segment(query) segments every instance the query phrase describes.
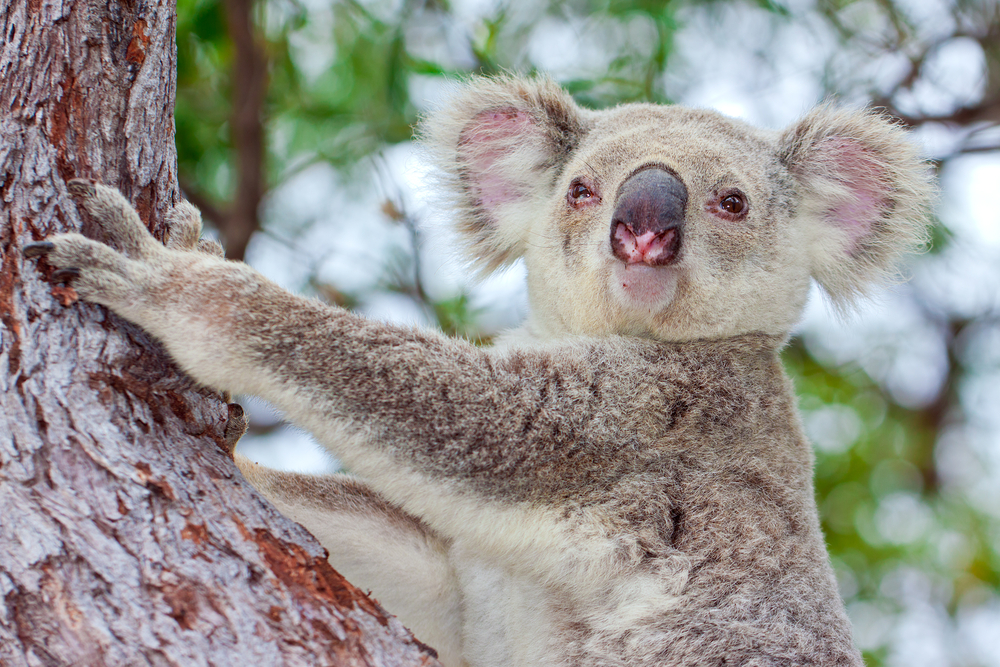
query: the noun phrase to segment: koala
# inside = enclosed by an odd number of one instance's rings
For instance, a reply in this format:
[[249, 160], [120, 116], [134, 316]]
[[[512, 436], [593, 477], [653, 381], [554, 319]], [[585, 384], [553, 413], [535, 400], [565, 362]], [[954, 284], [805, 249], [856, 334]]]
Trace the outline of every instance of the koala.
[[313, 433], [353, 474], [311, 477], [269, 470], [236, 456], [245, 477], [280, 510], [312, 531], [328, 550], [331, 563], [356, 584], [369, 589], [451, 667], [547, 666], [862, 665], [823, 542], [812, 482], [813, 458], [797, 414], [795, 394], [778, 357], [816, 279], [841, 310], [893, 275], [897, 258], [924, 243], [933, 191], [928, 171], [902, 130], [877, 112], [821, 106], [784, 131], [763, 130], [707, 110], [633, 103], [595, 112], [580, 107], [550, 79], [508, 77], [470, 79], [422, 123], [421, 140], [440, 171], [439, 184], [479, 270], [486, 273], [522, 257], [527, 267], [530, 313], [526, 323], [488, 349], [432, 331], [381, 323], [286, 292], [243, 263], [227, 261], [199, 242], [200, 214], [184, 202], [170, 214], [168, 241], [159, 244], [118, 191], [84, 179], [69, 182], [69, 191], [107, 233], [111, 246], [69, 232], [26, 246], [24, 255], [45, 258], [82, 298], [104, 306], [158, 338], [181, 368], [206, 387], [263, 397]]

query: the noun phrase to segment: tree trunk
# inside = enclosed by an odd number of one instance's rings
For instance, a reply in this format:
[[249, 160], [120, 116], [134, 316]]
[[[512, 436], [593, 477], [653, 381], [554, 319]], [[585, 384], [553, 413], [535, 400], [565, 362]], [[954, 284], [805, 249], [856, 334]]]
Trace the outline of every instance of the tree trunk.
[[79, 230], [94, 235], [66, 194], [66, 180], [85, 175], [119, 187], [157, 234], [165, 211], [178, 197], [172, 117], [175, 76], [174, 17], [169, 0], [98, 1], [0, 0], [0, 581], [0, 665], [437, 665], [432, 655], [395, 620], [331, 569], [319, 544], [299, 526], [283, 518], [244, 482], [226, 453], [224, 435], [228, 411], [220, 396], [193, 386], [146, 335], [97, 306], [76, 302], [74, 290], [46, 283], [47, 264], [23, 260], [22, 245], [60, 231]]

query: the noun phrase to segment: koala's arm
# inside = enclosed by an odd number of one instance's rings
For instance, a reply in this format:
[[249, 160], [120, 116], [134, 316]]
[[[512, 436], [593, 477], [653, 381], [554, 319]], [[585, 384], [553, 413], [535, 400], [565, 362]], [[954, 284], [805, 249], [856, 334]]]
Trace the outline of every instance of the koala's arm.
[[[179, 365], [196, 380], [210, 387], [261, 396], [279, 406], [292, 420], [311, 431], [351, 469], [366, 478], [392, 502], [420, 516], [448, 536], [473, 531], [489, 535], [499, 515], [490, 515], [491, 500], [502, 513], [558, 492], [574, 480], [596, 481], [613, 472], [610, 460], [618, 448], [634, 445], [628, 423], [611, 426], [596, 417], [602, 393], [601, 370], [577, 354], [552, 355], [515, 352], [502, 357], [439, 333], [389, 326], [286, 292], [246, 265], [194, 251], [200, 225], [195, 209], [184, 204], [174, 212], [166, 248], [152, 238], [125, 199], [112, 188], [74, 180], [70, 190], [104, 229], [120, 251], [77, 234], [63, 234], [26, 249], [26, 255], [46, 255], [58, 278], [70, 279], [81, 298], [104, 305], [159, 338]], [[607, 369], [608, 377], [622, 369]]]

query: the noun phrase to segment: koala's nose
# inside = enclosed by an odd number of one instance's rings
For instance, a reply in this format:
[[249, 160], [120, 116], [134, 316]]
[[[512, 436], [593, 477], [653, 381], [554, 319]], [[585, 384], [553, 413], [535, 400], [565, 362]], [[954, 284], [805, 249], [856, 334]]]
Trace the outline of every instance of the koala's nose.
[[687, 190], [680, 178], [663, 168], [654, 166], [640, 170], [628, 178], [620, 188], [611, 226], [611, 245], [613, 254], [627, 264], [643, 263], [652, 266], [662, 266], [672, 263], [678, 255], [682, 244], [684, 218], [687, 200]]

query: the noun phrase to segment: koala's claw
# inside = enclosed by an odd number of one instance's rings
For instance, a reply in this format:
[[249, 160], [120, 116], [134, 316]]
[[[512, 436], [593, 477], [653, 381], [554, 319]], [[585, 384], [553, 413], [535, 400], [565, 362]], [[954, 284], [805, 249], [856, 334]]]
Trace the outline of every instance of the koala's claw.
[[238, 442], [248, 429], [249, 423], [249, 419], [241, 405], [237, 403], [228, 403], [228, 419], [224, 431], [224, 438], [231, 456]]
[[93, 179], [77, 178], [67, 182], [66, 186], [70, 194], [77, 198], [93, 197], [97, 192], [96, 183]]
[[69, 268], [60, 269], [53, 272], [49, 278], [54, 282], [65, 284], [77, 278], [81, 275], [80, 269], [73, 267], [67, 267]]
[[222, 246], [218, 243], [209, 239], [201, 238], [202, 228], [202, 221], [200, 211], [187, 201], [180, 201], [169, 213], [166, 220], [167, 228], [166, 247], [171, 249], [201, 252], [221, 258], [225, 258], [225, 252]]
[[52, 236], [49, 240], [24, 245], [22, 251], [26, 258], [45, 257], [48, 265], [55, 269], [47, 276], [50, 282], [58, 284], [72, 283], [73, 288], [81, 298], [108, 306], [136, 303], [140, 298], [142, 273], [135, 271], [139, 264], [110, 247], [76, 233], [66, 233]]
[[25, 244], [22, 249], [23, 256], [26, 258], [32, 259], [44, 256], [51, 252], [55, 247], [54, 243], [46, 241]]
[[[105, 231], [107, 244], [76, 233], [56, 234], [42, 241], [25, 244], [22, 249], [24, 257], [30, 259], [44, 257], [53, 270], [48, 276], [50, 282], [63, 284], [70, 283], [80, 298], [109, 307], [124, 317], [132, 309], [148, 302], [150, 294], [163, 291], [164, 271], [175, 262], [184, 262], [185, 258], [176, 255], [177, 251], [198, 251], [207, 242], [199, 241], [201, 221], [199, 210], [185, 201], [175, 206], [166, 219], [168, 234], [165, 248], [154, 238], [127, 199], [117, 190], [90, 179], [72, 179], [65, 184], [74, 201]], [[206, 249], [213, 254], [222, 254], [216, 243]]]

